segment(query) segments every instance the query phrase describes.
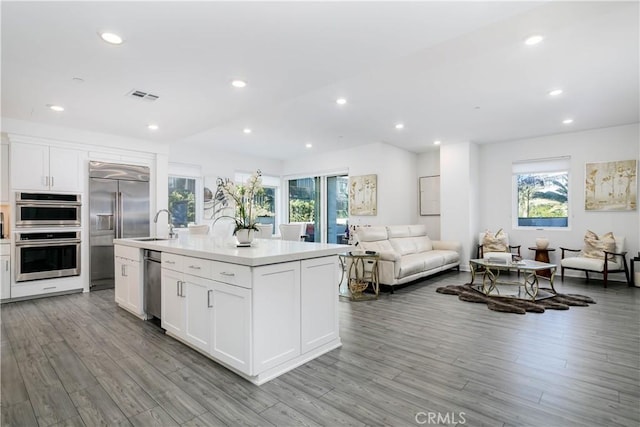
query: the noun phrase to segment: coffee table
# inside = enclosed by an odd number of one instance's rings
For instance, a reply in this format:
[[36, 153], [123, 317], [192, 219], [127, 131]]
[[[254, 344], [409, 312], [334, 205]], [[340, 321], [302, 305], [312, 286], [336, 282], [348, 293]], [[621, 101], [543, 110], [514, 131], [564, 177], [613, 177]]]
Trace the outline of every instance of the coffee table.
[[[553, 283], [557, 267], [556, 265], [532, 260], [526, 260], [507, 262], [498, 262], [487, 259], [471, 259], [470, 266], [472, 278], [470, 284], [475, 288], [486, 295], [491, 296], [499, 296], [524, 299], [534, 300], [546, 298], [553, 296], [556, 292]], [[539, 290], [539, 286], [538, 277], [539, 273], [546, 270], [550, 271], [549, 282], [553, 293]], [[502, 281], [500, 278], [500, 272], [505, 272], [518, 271], [518, 281]], [[518, 287], [517, 294], [510, 293], [506, 294], [501, 292], [502, 287], [499, 285], [513, 285]], [[482, 273], [482, 283], [474, 285], [475, 278], [478, 273]], [[522, 275], [523, 281], [519, 280]]]

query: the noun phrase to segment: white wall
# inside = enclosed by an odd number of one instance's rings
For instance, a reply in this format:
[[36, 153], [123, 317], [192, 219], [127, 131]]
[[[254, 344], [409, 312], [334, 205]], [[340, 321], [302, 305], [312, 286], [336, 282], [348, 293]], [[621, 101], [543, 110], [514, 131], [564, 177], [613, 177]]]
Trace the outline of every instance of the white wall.
[[[484, 145], [479, 146], [480, 171], [479, 180], [479, 228], [475, 232], [488, 228], [492, 230], [503, 228], [509, 232], [512, 243], [522, 245], [523, 255], [529, 257], [533, 255], [527, 248], [534, 245], [536, 237], [549, 237], [551, 247], [581, 248], [586, 229], [601, 234], [611, 231], [615, 234], [623, 235], [628, 239], [626, 249], [630, 255], [636, 255], [639, 249], [640, 219], [639, 210], [622, 212], [604, 212], [584, 211], [584, 191], [585, 163], [635, 159], [640, 157], [639, 124], [635, 124], [588, 131], [553, 135], [544, 137]], [[571, 156], [570, 185], [570, 230], [531, 230], [513, 229], [512, 207], [513, 201], [511, 174], [512, 162], [517, 161], [554, 157]], [[551, 257], [552, 262], [559, 262], [560, 258], [559, 248]]]
[[[440, 149], [435, 149], [427, 152], [418, 154], [417, 161], [417, 169], [418, 177], [440, 175]], [[440, 239], [441, 233], [441, 216], [418, 216], [417, 224], [418, 223], [427, 225], [427, 232], [430, 238], [436, 240]]]
[[449, 144], [441, 146], [440, 151], [441, 189], [441, 239], [461, 242], [463, 252], [460, 267], [463, 270], [468, 270], [468, 260], [475, 257], [475, 245], [473, 238], [477, 228], [479, 204], [477, 186], [479, 171], [478, 146], [467, 141], [461, 143]]
[[417, 155], [396, 147], [383, 143], [372, 144], [291, 160], [285, 161], [283, 165], [283, 176], [292, 175], [322, 173], [329, 171], [348, 171], [350, 176], [376, 174], [378, 187], [377, 198], [377, 216], [350, 216], [349, 223], [355, 225], [362, 225], [413, 224], [417, 222], [418, 214], [418, 190]]

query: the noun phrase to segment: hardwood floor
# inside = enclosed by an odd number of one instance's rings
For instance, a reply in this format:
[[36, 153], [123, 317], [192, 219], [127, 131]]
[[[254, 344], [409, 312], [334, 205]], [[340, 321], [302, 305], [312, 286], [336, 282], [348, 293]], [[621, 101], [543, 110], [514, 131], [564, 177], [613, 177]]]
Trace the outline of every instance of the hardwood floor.
[[640, 426], [640, 289], [613, 282], [604, 290], [600, 282], [570, 278], [557, 285], [558, 292], [586, 294], [598, 301], [596, 305], [521, 315], [489, 311], [485, 305], [459, 301], [456, 296], [435, 293], [436, 287], [447, 284], [460, 284], [469, 280], [469, 273], [450, 272], [398, 290], [393, 295], [383, 293], [378, 301], [340, 303], [342, 347], [258, 387], [165, 335], [155, 325], [137, 319], [115, 306], [112, 290], [6, 304], [1, 307], [1, 409], [3, 426], [183, 425], [188, 426], [247, 425], [270, 426], [404, 425], [545, 426], [589, 425], [596, 426]]

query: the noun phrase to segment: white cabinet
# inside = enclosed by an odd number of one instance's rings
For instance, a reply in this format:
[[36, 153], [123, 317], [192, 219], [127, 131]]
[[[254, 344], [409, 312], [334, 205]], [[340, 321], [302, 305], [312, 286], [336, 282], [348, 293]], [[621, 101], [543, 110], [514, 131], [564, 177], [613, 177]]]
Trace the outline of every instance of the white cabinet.
[[328, 343], [339, 338], [338, 309], [339, 300], [335, 285], [338, 281], [337, 272], [336, 257], [325, 257], [301, 261], [301, 352], [305, 353], [315, 348]]
[[250, 351], [251, 313], [251, 290], [237, 286], [233, 286], [217, 282], [213, 282], [208, 292], [207, 302], [210, 307], [211, 321], [211, 337], [210, 354], [216, 359], [244, 373], [251, 374]]
[[122, 307], [126, 309], [138, 317], [145, 318], [143, 303], [143, 281], [141, 265], [141, 253], [140, 249], [116, 245], [114, 250], [115, 254], [115, 301]]
[[295, 261], [254, 268], [253, 277], [253, 365], [254, 371], [258, 373], [278, 365], [300, 354], [300, 261]]
[[82, 166], [83, 160], [86, 156], [85, 152], [78, 150], [50, 146], [41, 144], [37, 144], [13, 142], [11, 146], [11, 188], [19, 190], [34, 190], [71, 191], [79, 192], [83, 191]]
[[188, 275], [184, 275], [184, 286], [183, 293], [185, 312], [184, 337], [188, 342], [197, 348], [206, 352], [210, 352], [211, 330], [211, 316], [210, 303], [211, 297], [209, 291], [210, 285], [212, 281]]
[[10, 260], [10, 244], [0, 244], [0, 300], [2, 300], [10, 298], [11, 294]]
[[9, 201], [9, 148], [8, 144], [0, 144], [0, 198], [0, 203], [5, 203]]
[[162, 328], [178, 337], [184, 336], [184, 303], [182, 290], [183, 284], [182, 277], [182, 273], [167, 269], [163, 267], [161, 275], [161, 324]]

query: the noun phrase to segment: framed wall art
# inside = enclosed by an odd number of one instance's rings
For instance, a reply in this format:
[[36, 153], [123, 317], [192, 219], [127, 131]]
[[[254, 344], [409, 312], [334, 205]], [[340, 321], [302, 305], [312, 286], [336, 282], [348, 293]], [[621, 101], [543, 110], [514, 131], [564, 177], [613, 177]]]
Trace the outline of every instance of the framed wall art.
[[425, 176], [419, 178], [419, 192], [420, 216], [435, 216], [440, 215], [440, 175], [435, 176]]
[[619, 161], [592, 163], [586, 163], [585, 178], [585, 211], [626, 211], [635, 210], [637, 205], [637, 160], [625, 160]]
[[377, 215], [377, 175], [373, 174], [371, 175], [355, 176], [349, 177], [349, 211], [350, 215], [369, 216], [373, 216]]

